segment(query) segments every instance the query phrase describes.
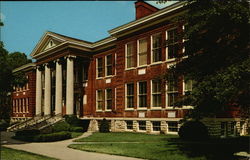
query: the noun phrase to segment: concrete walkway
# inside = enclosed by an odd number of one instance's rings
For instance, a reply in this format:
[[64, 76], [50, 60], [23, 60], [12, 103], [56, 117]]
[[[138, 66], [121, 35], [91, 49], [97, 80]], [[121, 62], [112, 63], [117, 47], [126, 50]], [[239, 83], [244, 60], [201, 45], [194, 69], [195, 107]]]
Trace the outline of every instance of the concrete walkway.
[[[51, 157], [56, 158], [62, 160], [139, 160], [141, 159], [119, 156], [111, 155], [98, 153], [82, 151], [69, 148], [67, 146], [74, 143], [75, 142], [71, 142], [75, 139], [66, 140], [57, 142], [37, 143], [28, 143], [11, 139], [11, 138], [14, 134], [10, 132], [1, 132], [1, 144], [5, 147], [11, 148], [14, 149], [22, 150], [34, 153]], [[82, 135], [82, 136], [75, 138], [76, 139], [86, 137], [92, 134], [93, 133], [87, 132]]]

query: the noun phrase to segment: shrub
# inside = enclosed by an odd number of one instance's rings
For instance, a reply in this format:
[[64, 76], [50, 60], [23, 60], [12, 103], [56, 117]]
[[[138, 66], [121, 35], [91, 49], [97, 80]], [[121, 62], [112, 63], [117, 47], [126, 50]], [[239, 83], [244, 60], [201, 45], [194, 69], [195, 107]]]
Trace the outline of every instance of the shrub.
[[65, 131], [69, 131], [70, 127], [70, 126], [67, 122], [63, 121], [57, 123], [52, 127], [52, 131], [55, 132]]
[[209, 138], [207, 127], [201, 122], [199, 121], [188, 121], [184, 123], [180, 128], [178, 133], [180, 137], [181, 138], [185, 140], [204, 140]]
[[24, 129], [26, 130], [21, 130], [16, 132], [15, 135], [18, 136], [34, 136], [40, 134], [40, 130], [36, 129]]
[[0, 119], [0, 131], [5, 131], [9, 126], [9, 124], [6, 120], [2, 119], [1, 121]]
[[74, 126], [79, 126], [80, 122], [80, 120], [76, 117], [78, 116], [72, 115], [67, 115], [65, 116], [64, 117], [66, 122], [71, 125]]
[[71, 134], [70, 132], [62, 131], [60, 132], [53, 133], [47, 134], [42, 134], [38, 135], [33, 138], [34, 141], [43, 142], [49, 142], [62, 140], [69, 139], [71, 138]]
[[70, 131], [73, 132], [83, 132], [83, 128], [81, 127], [70, 127]]
[[110, 127], [108, 121], [104, 118], [101, 122], [99, 131], [102, 133], [105, 133], [110, 132], [109, 129]]

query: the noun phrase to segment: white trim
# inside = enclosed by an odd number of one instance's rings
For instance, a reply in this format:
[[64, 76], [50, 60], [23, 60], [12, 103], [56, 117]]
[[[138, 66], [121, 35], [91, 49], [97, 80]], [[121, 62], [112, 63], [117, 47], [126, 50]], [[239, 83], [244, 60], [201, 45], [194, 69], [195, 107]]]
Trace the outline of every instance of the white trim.
[[[162, 91], [161, 94], [161, 106], [159, 107], [160, 106], [154, 107], [153, 104], [153, 93], [152, 88], [153, 90], [153, 85], [152, 85], [154, 80], [151, 80], [150, 83], [150, 109], [153, 110], [161, 110], [162, 108]], [[161, 81], [160, 82], [161, 84]]]
[[[129, 42], [125, 44], [125, 70], [137, 68], [135, 67], [135, 63], [133, 67], [129, 67], [128, 69], [127, 62], [127, 48], [128, 44], [132, 44], [132, 47], [133, 47], [133, 42]], [[134, 54], [133, 56], [133, 50], [134, 48], [132, 48], [132, 57], [132, 61], [134, 60], [133, 58]], [[135, 62], [133, 62], [133, 63], [134, 63]]]
[[[105, 73], [105, 77], [112, 77], [113, 75], [113, 54], [112, 53], [110, 54], [105, 55], [104, 60], [105, 58], [105, 71], [104, 69]], [[111, 68], [112, 66], [111, 70], [112, 68], [111, 73], [112, 71], [111, 75], [107, 75], [107, 56], [111, 56]]]
[[96, 92], [96, 112], [100, 112], [104, 110], [102, 109], [98, 109], [98, 91], [103, 89], [97, 89]]
[[[170, 58], [169, 60], [168, 55], [168, 46], [167, 44], [165, 48], [166, 54], [165, 52], [166, 57], [166, 61], [173, 61], [177, 58], [173, 57], [175, 58]], [[166, 33], [166, 39], [165, 39], [167, 42], [168, 38], [168, 32], [179, 28], [176, 26], [175, 26], [171, 28], [167, 30], [166, 29], [165, 35]]]
[[[130, 82], [132, 83], [127, 83], [123, 84], [125, 85], [125, 111], [134, 111], [135, 109], [135, 107], [133, 103], [133, 108], [128, 108], [127, 105], [127, 84], [133, 84], [134, 86], [135, 87], [134, 82]], [[135, 98], [135, 92], [133, 96], [133, 102]], [[134, 89], [136, 88], [133, 88], [133, 93], [134, 91]]]
[[150, 37], [150, 55], [151, 53], [150, 59], [150, 63], [151, 61], [150, 65], [159, 64], [163, 62], [162, 59], [162, 43], [161, 46], [161, 54], [160, 52], [161, 56], [161, 60], [159, 61], [153, 62], [153, 36], [161, 35], [161, 40], [162, 38], [162, 32], [157, 32], [159, 33], [152, 34]]
[[[112, 111], [113, 101], [113, 95], [112, 90], [113, 92], [112, 88], [106, 88], [104, 91], [104, 95], [105, 99], [104, 97], [105, 104], [104, 108], [105, 106], [105, 112]], [[111, 89], [111, 103], [112, 101], [111, 105], [111, 109], [107, 109], [107, 90], [110, 89]]]
[[[148, 94], [147, 96], [148, 88], [147, 80], [141, 80], [143, 81], [138, 81], [137, 84], [137, 110], [147, 110], [147, 102]], [[146, 107], [139, 107], [139, 83], [141, 82], [146, 82], [146, 92], [147, 90], [146, 95]]]
[[[136, 46], [137, 50], [137, 54], [136, 52], [137, 56], [137, 67], [143, 67], [147, 66], [148, 62], [147, 64], [148, 54], [148, 47], [147, 46], [148, 46], [148, 42], [147, 37], [142, 38], [138, 39], [136, 45], [137, 43], [137, 48]], [[147, 45], [146, 45], [146, 50], [147, 48], [146, 55], [146, 64], [140, 65], [140, 61], [139, 57], [140, 59], [139, 53], [140, 55], [140, 41], [142, 40], [146, 40]]]

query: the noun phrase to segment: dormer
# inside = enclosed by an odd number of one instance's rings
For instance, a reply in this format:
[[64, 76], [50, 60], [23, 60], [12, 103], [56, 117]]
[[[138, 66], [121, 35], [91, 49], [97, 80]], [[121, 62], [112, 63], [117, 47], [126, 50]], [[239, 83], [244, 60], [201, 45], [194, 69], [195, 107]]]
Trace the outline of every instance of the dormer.
[[147, 3], [142, 0], [137, 0], [137, 2], [135, 2], [136, 16], [136, 20], [149, 15], [159, 10], [159, 9]]

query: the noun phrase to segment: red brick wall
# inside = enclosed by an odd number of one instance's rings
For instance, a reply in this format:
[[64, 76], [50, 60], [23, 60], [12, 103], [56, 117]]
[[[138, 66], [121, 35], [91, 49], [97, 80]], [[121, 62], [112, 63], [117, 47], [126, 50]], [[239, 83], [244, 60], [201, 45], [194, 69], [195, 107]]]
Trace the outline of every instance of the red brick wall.
[[139, 1], [135, 2], [136, 15], [136, 19], [139, 19], [146, 16], [151, 14], [157, 11], [158, 11], [158, 9], [151, 5], [142, 1]]

